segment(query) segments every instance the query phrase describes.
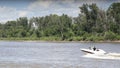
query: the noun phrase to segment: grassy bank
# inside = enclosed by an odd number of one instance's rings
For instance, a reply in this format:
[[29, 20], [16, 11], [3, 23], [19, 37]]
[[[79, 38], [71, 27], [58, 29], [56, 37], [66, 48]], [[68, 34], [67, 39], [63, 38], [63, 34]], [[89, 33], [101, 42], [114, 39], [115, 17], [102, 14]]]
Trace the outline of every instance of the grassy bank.
[[64, 39], [64, 40], [60, 37], [39, 37], [41, 38], [33, 37], [28, 37], [18, 38], [14, 37], [8, 38], [0, 38], [0, 40], [4, 40], [13, 41], [57, 41], [55, 42], [64, 41], [62, 42], [67, 41], [71, 41], [84, 42], [120, 42], [120, 41], [119, 37], [117, 40], [117, 38], [113, 39], [107, 39], [104, 37], [91, 36], [87, 37], [81, 36], [83, 37], [77, 36], [79, 37], [72, 37]]

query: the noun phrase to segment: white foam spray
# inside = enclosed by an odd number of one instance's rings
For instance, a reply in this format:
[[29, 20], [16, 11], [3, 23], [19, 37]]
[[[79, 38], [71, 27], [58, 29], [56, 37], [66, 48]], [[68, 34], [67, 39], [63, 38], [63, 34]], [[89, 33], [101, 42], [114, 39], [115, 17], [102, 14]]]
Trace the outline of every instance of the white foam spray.
[[109, 53], [102, 55], [90, 54], [83, 55], [82, 57], [90, 58], [101, 59], [113, 59], [120, 60], [120, 53]]

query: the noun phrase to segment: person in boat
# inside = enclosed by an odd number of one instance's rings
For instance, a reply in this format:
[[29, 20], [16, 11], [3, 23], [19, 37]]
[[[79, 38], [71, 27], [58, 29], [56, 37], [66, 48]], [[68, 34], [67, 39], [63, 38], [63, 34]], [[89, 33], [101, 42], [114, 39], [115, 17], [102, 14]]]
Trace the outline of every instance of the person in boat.
[[96, 49], [96, 47], [94, 45], [93, 48], [94, 52]]
[[93, 47], [89, 47], [90, 50], [96, 51], [97, 49], [94, 45]]

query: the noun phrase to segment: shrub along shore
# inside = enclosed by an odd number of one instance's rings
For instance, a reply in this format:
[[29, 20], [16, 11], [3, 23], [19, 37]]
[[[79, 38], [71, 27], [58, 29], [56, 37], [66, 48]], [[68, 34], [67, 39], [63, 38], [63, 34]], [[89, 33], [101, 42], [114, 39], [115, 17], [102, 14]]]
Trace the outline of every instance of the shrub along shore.
[[80, 37], [74, 37], [63, 40], [61, 39], [63, 38], [55, 37], [47, 37], [35, 38], [31, 38], [28, 37], [24, 38], [0, 38], [1, 41], [24, 41], [37, 42], [120, 42], [120, 40], [104, 40], [104, 38], [100, 37], [102, 38], [93, 37], [89, 37], [85, 39], [86, 38]]

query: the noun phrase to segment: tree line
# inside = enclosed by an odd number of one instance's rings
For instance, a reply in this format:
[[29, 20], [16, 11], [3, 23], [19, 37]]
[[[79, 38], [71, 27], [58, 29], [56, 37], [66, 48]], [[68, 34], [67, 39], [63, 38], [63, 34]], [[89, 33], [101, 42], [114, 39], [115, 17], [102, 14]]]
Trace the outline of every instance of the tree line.
[[95, 3], [91, 4], [83, 4], [80, 8], [79, 6], [80, 12], [81, 13], [77, 16], [79, 17], [71, 17], [65, 14], [64, 14], [60, 16], [55, 14], [51, 14], [47, 16], [39, 17], [34, 17], [29, 19], [26, 17], [21, 17], [16, 20], [12, 21], [8, 21], [4, 24], [0, 24], [0, 39], [14, 40], [50, 40], [55, 41], [53, 40], [59, 41], [63, 40], [72, 41], [96, 41], [113, 40], [120, 40], [120, 3], [115, 3], [111, 4], [107, 10], [103, 10], [98, 7]]

